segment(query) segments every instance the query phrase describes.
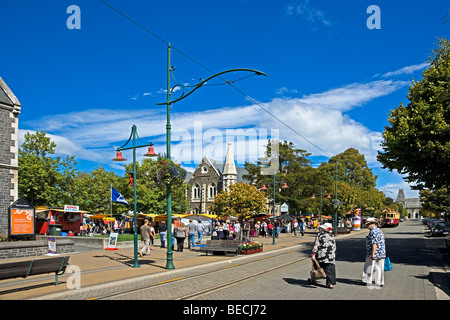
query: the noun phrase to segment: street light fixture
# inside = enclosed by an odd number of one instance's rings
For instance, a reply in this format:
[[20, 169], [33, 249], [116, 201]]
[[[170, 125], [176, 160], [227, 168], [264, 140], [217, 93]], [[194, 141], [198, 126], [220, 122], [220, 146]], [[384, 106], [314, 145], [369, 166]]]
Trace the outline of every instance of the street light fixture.
[[[170, 111], [172, 104], [181, 100], [189, 96], [195, 91], [203, 86], [205, 83], [214, 78], [230, 72], [243, 71], [253, 72], [256, 75], [262, 75], [266, 76], [268, 75], [260, 71], [245, 68], [231, 69], [213, 75], [195, 85], [192, 90], [185, 94], [185, 86], [178, 84], [171, 88], [170, 80], [171, 74], [175, 69], [175, 67], [171, 66], [171, 46], [169, 42], [167, 49], [167, 89], [166, 91], [167, 95], [166, 102], [161, 103], [157, 103], [157, 105], [166, 105], [167, 109], [166, 136], [166, 150], [167, 158], [171, 159], [171, 134]], [[172, 196], [171, 184], [168, 182], [166, 195], [167, 201], [167, 238], [170, 242], [172, 238], [171, 222], [172, 216], [171, 200]], [[173, 262], [173, 254], [171, 245], [167, 245], [167, 250], [166, 269], [175, 269]], [[183, 92], [181, 96], [171, 101], [171, 95], [177, 87], [181, 87]], [[230, 84], [232, 82], [228, 81], [226, 83]]]
[[[134, 179], [133, 183], [134, 191], [134, 227], [133, 225], [134, 233], [134, 263], [133, 267], [135, 268], [140, 267], [138, 260], [138, 252], [137, 229], [137, 215], [136, 192], [136, 149], [138, 148], [145, 147], [149, 146], [148, 152], [143, 156], [150, 157], [154, 157], [158, 156], [153, 149], [153, 143], [136, 146], [136, 137], [140, 140], [137, 134], [137, 127], [133, 124], [131, 134], [127, 142], [123, 146], [116, 149], [117, 153], [115, 158], [111, 160], [117, 162], [123, 162], [127, 160], [123, 157], [121, 151], [126, 150], [133, 149], [133, 173]], [[130, 141], [131, 139], [134, 146], [130, 147], [126, 147]]]
[[[320, 193], [318, 194], [313, 194], [311, 198], [314, 199], [315, 199], [315, 195], [320, 195], [320, 203], [319, 216], [319, 220], [321, 220], [322, 212], [322, 201], [323, 195], [322, 191], [323, 189], [321, 185], [320, 188]], [[329, 200], [331, 197], [331, 196], [329, 193], [327, 197]]]

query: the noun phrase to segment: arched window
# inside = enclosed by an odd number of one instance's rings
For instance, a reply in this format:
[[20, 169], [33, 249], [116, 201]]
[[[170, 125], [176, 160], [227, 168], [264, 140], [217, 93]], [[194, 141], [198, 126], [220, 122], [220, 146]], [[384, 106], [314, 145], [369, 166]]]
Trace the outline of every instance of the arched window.
[[217, 194], [217, 187], [215, 183], [213, 182], [209, 185], [208, 190], [208, 198], [213, 199], [214, 199]]
[[200, 186], [197, 184], [195, 184], [192, 189], [192, 199], [200, 199]]

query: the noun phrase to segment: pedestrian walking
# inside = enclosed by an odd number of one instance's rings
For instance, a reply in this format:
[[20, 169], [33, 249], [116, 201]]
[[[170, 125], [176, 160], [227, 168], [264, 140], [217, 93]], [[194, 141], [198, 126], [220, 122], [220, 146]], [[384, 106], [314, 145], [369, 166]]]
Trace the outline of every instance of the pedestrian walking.
[[140, 229], [141, 239], [144, 243], [144, 245], [139, 252], [139, 256], [143, 257], [143, 253], [146, 252], [147, 255], [150, 254], [150, 235], [151, 229], [149, 225], [149, 221], [148, 219], [144, 219], [144, 223], [141, 227]]
[[278, 220], [275, 221], [274, 230], [276, 238], [278, 238], [279, 237], [280, 229], [281, 222]]
[[154, 250], [154, 246], [153, 248], [155, 237], [155, 230], [153, 226], [153, 221], [151, 221], [150, 223], [149, 221], [150, 233], [150, 240], [151, 250]]
[[241, 241], [242, 237], [241, 231], [241, 227], [238, 221], [235, 221], [234, 224], [234, 229], [235, 239]]
[[199, 220], [196, 228], [197, 228], [198, 239], [196, 243], [199, 244], [201, 244], [202, 236], [203, 238], [203, 233], [205, 232], [205, 228], [204, 225], [203, 225], [201, 220]]
[[297, 230], [299, 225], [297, 220], [294, 220], [292, 226], [292, 227], [294, 234], [295, 238], [297, 235]]
[[304, 234], [306, 230], [306, 223], [302, 220], [301, 219], [300, 228], [300, 232], [302, 236], [303, 239], [304, 235]]
[[230, 223], [228, 224], [229, 232], [229, 238], [227, 239], [233, 240], [235, 238], [234, 227], [232, 223]]
[[267, 225], [269, 237], [272, 237], [273, 230], [273, 226], [272, 222], [269, 221], [268, 225]]
[[[189, 219], [189, 224], [187, 225], [188, 233], [188, 249], [194, 249], [195, 236], [196, 230], [196, 226], [192, 219]], [[192, 244], [192, 248], [191, 248], [191, 244]]]
[[184, 241], [187, 235], [187, 229], [184, 223], [182, 221], [175, 229], [175, 236], [177, 243], [177, 249], [179, 252], [183, 252], [184, 245]]
[[242, 223], [242, 229], [243, 235], [243, 239], [247, 240], [248, 238], [249, 240], [250, 225], [249, 223], [245, 218]]
[[158, 229], [157, 229], [160, 236], [161, 248], [165, 248], [165, 238], [167, 230], [167, 226], [165, 222], [166, 221], [161, 221], [161, 223], [158, 227]]
[[[377, 227], [378, 221], [376, 218], [367, 218], [365, 225], [370, 231], [366, 238], [366, 259], [364, 264], [361, 285], [372, 285], [374, 280], [374, 284], [381, 287], [384, 286], [384, 261], [386, 257], [385, 238], [383, 232]], [[375, 279], [372, 277], [375, 269]]]
[[[317, 260], [321, 268], [323, 268], [326, 274], [326, 287], [332, 289], [335, 284], [336, 286], [336, 272], [335, 267], [336, 247], [336, 243], [334, 238], [332, 235], [332, 226], [330, 223], [326, 223], [320, 226], [320, 231], [316, 238], [312, 252], [312, 259]], [[312, 279], [307, 280], [312, 284], [316, 284], [316, 281]]]
[[260, 233], [260, 229], [261, 225], [259, 220], [255, 225], [255, 227], [254, 225], [256, 237], [259, 237]]
[[262, 232], [262, 236], [265, 238], [267, 235], [267, 223], [265, 220], [262, 225], [261, 232]]

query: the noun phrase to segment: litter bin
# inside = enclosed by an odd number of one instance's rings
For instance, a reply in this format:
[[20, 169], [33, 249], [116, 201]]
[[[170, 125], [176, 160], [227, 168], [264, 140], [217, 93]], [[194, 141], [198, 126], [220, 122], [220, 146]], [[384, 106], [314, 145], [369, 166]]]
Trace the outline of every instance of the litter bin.
[[49, 235], [57, 236], [61, 236], [62, 226], [63, 225], [57, 224], [50, 224], [49, 226], [50, 228]]

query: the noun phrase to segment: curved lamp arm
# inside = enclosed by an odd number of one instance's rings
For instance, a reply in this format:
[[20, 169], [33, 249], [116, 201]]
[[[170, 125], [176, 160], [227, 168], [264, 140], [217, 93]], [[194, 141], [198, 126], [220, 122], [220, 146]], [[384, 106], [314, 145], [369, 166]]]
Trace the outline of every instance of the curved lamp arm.
[[[165, 105], [174, 103], [183, 99], [187, 97], [193, 93], [195, 91], [201, 87], [208, 81], [214, 78], [224, 74], [227, 73], [239, 71], [244, 71], [253, 72], [257, 75], [261, 75], [268, 76], [268, 75], [260, 71], [252, 69], [244, 68], [235, 68], [237, 69], [232, 69], [223, 71], [219, 73], [215, 74], [204, 80], [203, 80], [196, 85], [195, 86], [191, 91], [186, 94], [183, 93], [180, 97], [172, 101], [160, 103], [155, 103], [158, 105]], [[171, 90], [171, 91], [176, 87], [181, 85], [176, 85]]]

